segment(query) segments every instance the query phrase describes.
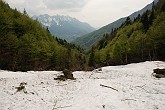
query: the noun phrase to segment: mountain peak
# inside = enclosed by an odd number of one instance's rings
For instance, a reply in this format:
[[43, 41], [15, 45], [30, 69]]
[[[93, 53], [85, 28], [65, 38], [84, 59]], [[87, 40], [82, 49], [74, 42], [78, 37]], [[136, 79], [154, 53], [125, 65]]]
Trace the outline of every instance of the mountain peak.
[[47, 14], [42, 14], [44, 15], [34, 16], [31, 18], [36, 19], [45, 27], [48, 27], [51, 33], [56, 36], [60, 38], [65, 39], [70, 42], [71, 41], [75, 39], [76, 38], [91, 32], [95, 30], [94, 28], [87, 23], [82, 22], [75, 18], [68, 16], [61, 15], [57, 15], [51, 16]]

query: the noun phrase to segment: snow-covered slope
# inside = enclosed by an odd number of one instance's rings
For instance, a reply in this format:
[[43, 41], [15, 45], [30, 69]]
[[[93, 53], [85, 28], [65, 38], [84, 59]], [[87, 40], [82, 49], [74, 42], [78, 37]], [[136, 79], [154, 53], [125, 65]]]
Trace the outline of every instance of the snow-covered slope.
[[60, 22], [65, 22], [63, 21], [70, 22], [76, 20], [75, 18], [71, 18], [70, 16], [62, 16], [58, 15], [54, 16], [50, 16], [46, 14], [38, 16], [33, 16], [33, 19], [36, 19], [41, 22], [44, 26], [48, 26], [49, 27], [54, 23], [56, 23], [56, 25], [61, 26], [62, 26], [62, 23]]
[[[78, 71], [73, 73], [76, 80], [68, 80], [64, 82], [60, 81], [54, 80], [61, 72], [53, 71], [34, 72], [32, 71], [25, 73], [18, 72], [14, 72], [0, 71], [0, 110], [165, 110], [165, 79], [157, 79], [151, 76], [152, 72], [154, 68], [165, 68], [165, 62], [155, 61], [157, 62], [146, 62], [135, 64], [131, 64], [123, 66], [115, 66], [103, 67], [101, 72], [96, 70], [91, 72], [86, 72]], [[18, 87], [22, 82], [26, 83], [24, 91], [16, 91], [16, 87]], [[111, 86], [113, 88], [107, 88]], [[100, 84], [103, 85], [105, 86], [100, 86]]]
[[52, 34], [56, 36], [57, 37], [64, 39], [65, 39], [70, 42], [78, 37], [79, 37], [86, 34], [91, 32], [95, 30], [93, 27], [86, 23], [80, 21], [75, 18], [73, 18], [69, 16], [58, 15], [52, 16], [45, 14], [44, 15], [34, 16], [31, 18], [36, 19], [45, 27], [49, 27], [48, 28]]

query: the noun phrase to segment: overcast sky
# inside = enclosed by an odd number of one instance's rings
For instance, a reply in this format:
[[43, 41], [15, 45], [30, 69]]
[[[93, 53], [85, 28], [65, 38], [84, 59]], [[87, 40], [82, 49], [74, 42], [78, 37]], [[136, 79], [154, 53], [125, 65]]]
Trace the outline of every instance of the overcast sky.
[[74, 17], [80, 20], [81, 21], [86, 22], [92, 25], [93, 27], [98, 28], [108, 24], [122, 17], [123, 17], [127, 16], [136, 11], [143, 8], [144, 7], [148, 4], [152, 2], [154, 0], [3, 0], [6, 1], [12, 8], [16, 8], [21, 11], [25, 8], [27, 12], [30, 16], [35, 15], [45, 14], [54, 15], [58, 14], [61, 15], [68, 15], [72, 17]]

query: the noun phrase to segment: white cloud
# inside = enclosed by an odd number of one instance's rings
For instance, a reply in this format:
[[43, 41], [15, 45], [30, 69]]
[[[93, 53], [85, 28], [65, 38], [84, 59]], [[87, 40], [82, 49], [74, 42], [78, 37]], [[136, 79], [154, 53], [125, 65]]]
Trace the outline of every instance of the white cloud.
[[122, 17], [123, 17], [127, 16], [136, 11], [143, 8], [145, 6], [153, 1], [154, 0], [5, 0], [10, 6], [14, 8], [16, 7], [18, 10], [23, 11], [24, 7], [26, 9], [29, 15], [33, 15], [46, 14], [54, 15], [58, 14], [63, 15], [67, 15], [78, 18], [79, 19], [82, 21], [90, 23], [92, 26], [97, 27], [101, 27], [114, 21]]
[[80, 10], [84, 7], [87, 2], [86, 0], [43, 0], [46, 5], [48, 9], [60, 9], [58, 10], [65, 9], [69, 9], [70, 11], [70, 9], [74, 10], [75, 8], [75, 10], [80, 9]]
[[84, 8], [81, 13], [85, 16], [81, 19], [84, 19], [93, 25], [93, 26], [98, 27], [109, 24], [110, 23], [122, 17], [128, 16], [129, 15], [136, 11], [141, 9], [147, 5], [148, 4], [152, 2], [154, 0], [91, 0]]

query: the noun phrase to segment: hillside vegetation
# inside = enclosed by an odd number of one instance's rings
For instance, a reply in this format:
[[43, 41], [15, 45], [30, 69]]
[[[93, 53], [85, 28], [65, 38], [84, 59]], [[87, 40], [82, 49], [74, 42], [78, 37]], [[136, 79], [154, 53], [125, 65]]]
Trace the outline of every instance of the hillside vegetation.
[[[74, 44], [79, 45], [84, 49], [86, 50], [90, 50], [92, 46], [96, 44], [102, 37], [104, 33], [110, 33], [116, 28], [118, 28], [126, 21], [127, 17], [122, 17], [124, 18], [121, 18], [101, 28], [95, 31], [85, 35], [78, 38], [73, 41]], [[144, 13], [148, 10], [151, 10], [152, 8], [152, 3], [149, 4], [142, 9], [138, 11], [135, 12], [128, 17], [132, 20], [135, 20], [133, 19], [139, 16], [137, 15], [142, 15]], [[154, 0], [155, 5], [158, 1], [159, 0]], [[107, 15], [110, 16], [112, 15]]]
[[155, 7], [153, 4], [153, 7], [151, 11], [147, 11], [142, 15], [140, 15], [132, 21], [129, 17], [128, 17], [126, 21], [121, 27], [114, 30], [110, 33], [105, 33], [102, 39], [94, 46], [93, 47], [89, 53], [89, 65], [97, 67], [107, 65], [112, 65], [125, 64], [133, 62], [137, 62], [149, 60], [165, 60], [165, 8], [165, 1], [163, 0], [159, 0], [158, 4]]
[[11, 9], [7, 3], [5, 3], [1, 0], [0, 1], [0, 69], [11, 70], [15, 71], [19, 70], [23, 71], [32, 70], [55, 70], [53, 69], [60, 70], [65, 68], [72, 69], [81, 69], [83, 66], [83, 59], [85, 59], [83, 54], [79, 51], [80, 49], [71, 44], [68, 43], [64, 40], [58, 39], [51, 35], [48, 29], [44, 29], [38, 21], [33, 20], [29, 18], [27, 13], [25, 9], [23, 13], [18, 12], [17, 9]]

